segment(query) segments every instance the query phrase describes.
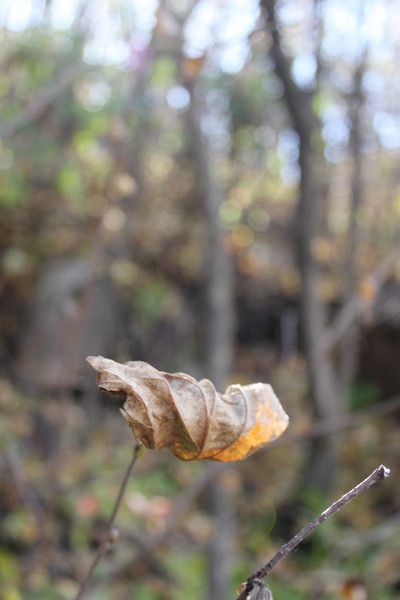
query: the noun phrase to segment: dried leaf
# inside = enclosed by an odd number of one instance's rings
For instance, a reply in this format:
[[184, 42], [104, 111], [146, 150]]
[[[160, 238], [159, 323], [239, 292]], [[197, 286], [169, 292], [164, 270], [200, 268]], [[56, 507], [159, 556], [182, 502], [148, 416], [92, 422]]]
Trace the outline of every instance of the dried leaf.
[[107, 391], [126, 394], [126, 399], [122, 411], [137, 440], [150, 449], [167, 447], [179, 458], [184, 460], [211, 459], [225, 462], [243, 459], [260, 447], [280, 436], [288, 425], [288, 417], [282, 408], [270, 385], [258, 383], [245, 386], [231, 384], [223, 394], [218, 393], [212, 383], [205, 379], [198, 381], [186, 374], [161, 372], [145, 362], [136, 361], [123, 364], [101, 357], [88, 357], [88, 361], [98, 372], [98, 386]]

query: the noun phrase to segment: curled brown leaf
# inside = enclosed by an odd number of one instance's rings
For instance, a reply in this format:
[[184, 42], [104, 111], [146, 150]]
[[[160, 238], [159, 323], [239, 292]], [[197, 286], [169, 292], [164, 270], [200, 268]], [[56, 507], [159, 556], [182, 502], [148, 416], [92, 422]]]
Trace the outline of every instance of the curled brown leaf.
[[172, 374], [159, 371], [145, 362], [137, 361], [122, 364], [99, 356], [86, 359], [98, 373], [98, 386], [108, 391], [125, 394], [126, 398], [121, 411], [131, 428], [137, 440], [150, 449], [167, 447], [179, 458], [184, 460], [211, 459], [225, 462], [243, 459], [260, 447], [279, 437], [287, 427], [289, 419], [270, 385], [259, 383], [244, 386], [232, 385], [227, 388], [224, 394], [218, 393], [211, 381], [204, 379], [199, 381], [183, 373]]

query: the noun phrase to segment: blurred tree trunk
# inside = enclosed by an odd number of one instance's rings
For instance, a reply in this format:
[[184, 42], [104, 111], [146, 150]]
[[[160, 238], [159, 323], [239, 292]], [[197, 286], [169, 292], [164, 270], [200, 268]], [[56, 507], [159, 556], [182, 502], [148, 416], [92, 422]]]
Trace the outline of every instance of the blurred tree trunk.
[[208, 253], [206, 261], [206, 288], [208, 313], [206, 326], [207, 330], [207, 357], [206, 362], [207, 374], [221, 392], [232, 369], [233, 357], [234, 325], [233, 286], [233, 263], [224, 246], [224, 233], [220, 226], [219, 215], [219, 208], [223, 198], [223, 194], [215, 175], [212, 163], [212, 151], [201, 130], [201, 122], [203, 111], [201, 94], [198, 82], [191, 81], [186, 83], [191, 99], [188, 114], [188, 129], [190, 133], [193, 154], [197, 167], [197, 174], [207, 222], [208, 240]]
[[[355, 70], [353, 82], [353, 91], [349, 98], [349, 114], [351, 125], [349, 146], [352, 165], [352, 174], [349, 219], [345, 260], [345, 281], [343, 299], [343, 306], [347, 305], [355, 295], [357, 286], [356, 252], [359, 242], [359, 234], [358, 217], [363, 198], [362, 165], [362, 146], [361, 115], [364, 102], [364, 96], [362, 88], [362, 80], [366, 65], [365, 55]], [[359, 329], [359, 324], [355, 321], [348, 329], [343, 338], [340, 345], [340, 384], [343, 397], [347, 395], [353, 380], [358, 361]]]
[[[206, 282], [207, 305], [206, 342], [207, 357], [206, 361], [207, 375], [214, 383], [219, 391], [223, 391], [228, 376], [232, 369], [234, 336], [233, 279], [233, 266], [231, 258], [224, 248], [224, 235], [219, 223], [219, 209], [223, 196], [212, 165], [212, 151], [201, 130], [203, 110], [200, 86], [198, 82], [192, 80], [185, 82], [190, 95], [190, 105], [187, 115], [188, 119], [187, 124], [191, 142], [193, 155], [197, 166], [197, 172], [207, 223], [208, 237], [208, 254], [206, 258], [207, 277]], [[228, 600], [231, 596], [234, 521], [234, 508], [228, 489], [216, 478], [209, 489], [208, 500], [211, 512], [215, 520], [214, 535], [209, 547], [209, 564], [208, 571], [209, 581], [208, 600]]]
[[[307, 366], [310, 396], [314, 417], [319, 420], [334, 419], [341, 410], [341, 403], [336, 388], [332, 362], [329, 356], [323, 352], [320, 344], [326, 325], [326, 309], [317, 292], [318, 268], [312, 253], [313, 243], [318, 233], [322, 200], [317, 171], [321, 160], [315, 148], [315, 140], [318, 135], [320, 125], [312, 110], [313, 93], [301, 90], [292, 77], [289, 60], [283, 52], [281, 44], [281, 39], [276, 20], [275, 0], [260, 0], [265, 11], [268, 28], [271, 38], [271, 50], [275, 71], [283, 86], [286, 105], [295, 131], [299, 140], [299, 164], [301, 176], [295, 226], [296, 230], [299, 268], [302, 282], [301, 297], [301, 326], [305, 358]], [[333, 484], [337, 460], [335, 443], [332, 438], [321, 438], [312, 442], [312, 454], [307, 469], [306, 481], [309, 485], [327, 491]]]

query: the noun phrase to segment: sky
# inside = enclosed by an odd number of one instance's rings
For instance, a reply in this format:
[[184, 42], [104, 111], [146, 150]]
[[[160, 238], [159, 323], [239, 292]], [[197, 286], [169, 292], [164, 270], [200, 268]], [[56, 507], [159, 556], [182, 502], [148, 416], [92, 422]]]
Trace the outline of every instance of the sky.
[[[398, 34], [400, 23], [400, 3], [394, 0], [320, 0], [320, 10], [324, 24], [324, 39], [322, 51], [329, 58], [344, 56], [355, 61], [366, 44], [381, 58], [389, 59], [393, 52], [392, 45]], [[260, 13], [258, 0], [199, 0], [192, 12], [186, 27], [186, 50], [189, 55], [199, 55], [212, 45], [218, 46], [220, 67], [227, 72], [236, 72], [242, 68], [248, 51], [247, 38], [254, 29]], [[124, 39], [129, 28], [145, 38], [154, 26], [158, 0], [97, 0], [87, 3], [86, 15], [89, 21], [93, 37], [98, 43], [98, 62], [124, 62]], [[27, 27], [40, 25], [44, 14], [45, 0], [4, 0], [0, 5], [0, 18], [8, 30], [14, 32], [24, 31]], [[52, 0], [49, 17], [52, 27], [66, 30], [71, 27], [82, 5], [82, 0]], [[294, 27], [303, 21], [309, 21], [311, 1], [295, 2], [286, 0], [280, 3], [280, 16], [283, 23]], [[297, 61], [295, 68], [299, 80], [312, 76], [315, 70], [310, 57], [313, 49], [309, 48]], [[174, 5], [178, 9], [189, 4], [186, 0], [175, 1]], [[99, 44], [103, 40], [102, 51]]]

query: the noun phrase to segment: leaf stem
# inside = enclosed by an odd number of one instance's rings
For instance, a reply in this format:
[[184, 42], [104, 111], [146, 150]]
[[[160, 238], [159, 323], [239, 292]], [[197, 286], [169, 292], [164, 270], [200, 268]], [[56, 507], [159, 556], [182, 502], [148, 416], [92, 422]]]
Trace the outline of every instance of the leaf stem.
[[139, 443], [135, 445], [130, 463], [121, 482], [118, 494], [111, 514], [108, 520], [104, 537], [81, 584], [75, 600], [80, 600], [82, 599], [93, 576], [96, 568], [101, 559], [116, 541], [119, 536], [119, 530], [113, 526], [118, 512], [131, 474], [134, 466], [140, 454], [142, 447]]

